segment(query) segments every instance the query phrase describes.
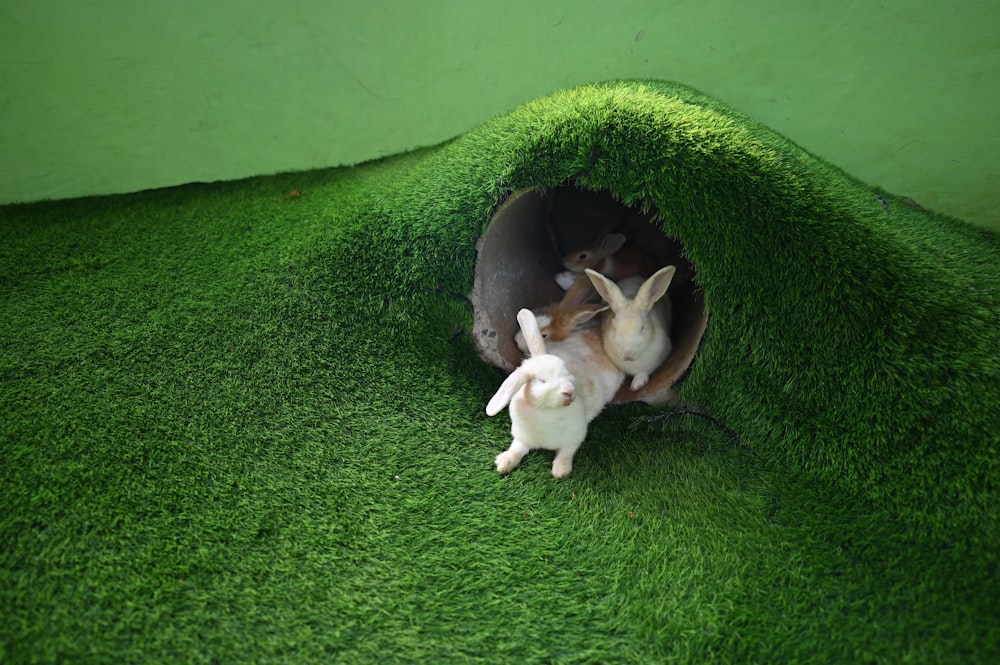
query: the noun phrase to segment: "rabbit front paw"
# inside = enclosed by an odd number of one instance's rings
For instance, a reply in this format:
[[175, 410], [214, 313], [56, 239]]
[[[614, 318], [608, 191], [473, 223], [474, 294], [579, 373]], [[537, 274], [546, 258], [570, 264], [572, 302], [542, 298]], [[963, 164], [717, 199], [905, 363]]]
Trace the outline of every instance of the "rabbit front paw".
[[650, 378], [648, 373], [642, 373], [634, 376], [630, 386], [633, 391], [638, 391], [648, 384]]
[[578, 279], [581, 276], [571, 271], [563, 271], [555, 275], [555, 280], [560, 287], [564, 290], [569, 290]]
[[553, 462], [552, 469], [552, 475], [556, 478], [563, 478], [569, 475], [573, 467], [573, 456], [576, 450], [569, 451], [563, 449], [558, 451]]
[[510, 472], [519, 465], [524, 455], [517, 451], [509, 449], [497, 455], [495, 461], [495, 465], [498, 472], [502, 474], [506, 474]]

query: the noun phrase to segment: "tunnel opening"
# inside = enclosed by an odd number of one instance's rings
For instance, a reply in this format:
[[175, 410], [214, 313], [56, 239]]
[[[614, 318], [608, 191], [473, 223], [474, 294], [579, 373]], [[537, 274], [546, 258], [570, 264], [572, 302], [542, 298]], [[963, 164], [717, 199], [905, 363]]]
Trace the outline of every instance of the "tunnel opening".
[[673, 311], [670, 333], [673, 348], [669, 357], [651, 376], [648, 384], [639, 391], [631, 391], [627, 380], [618, 392], [615, 403], [638, 401], [654, 404], [674, 403], [674, 389], [690, 368], [707, 327], [708, 316], [703, 297], [697, 286], [697, 270], [684, 256], [681, 241], [666, 236], [652, 220], [653, 213], [626, 206], [606, 192], [594, 192], [567, 186], [547, 191], [528, 189], [514, 193], [497, 209], [477, 246], [478, 254], [473, 292], [470, 297], [474, 312], [474, 335], [479, 353], [483, 360], [510, 373], [524, 358], [513, 339], [518, 329], [516, 314], [521, 307], [537, 310], [559, 303], [565, 292], [555, 279], [556, 275], [567, 270], [562, 260], [572, 249], [596, 245], [611, 232], [626, 235], [630, 245], [640, 248], [654, 260], [657, 266], [675, 265], [678, 269], [668, 291]]

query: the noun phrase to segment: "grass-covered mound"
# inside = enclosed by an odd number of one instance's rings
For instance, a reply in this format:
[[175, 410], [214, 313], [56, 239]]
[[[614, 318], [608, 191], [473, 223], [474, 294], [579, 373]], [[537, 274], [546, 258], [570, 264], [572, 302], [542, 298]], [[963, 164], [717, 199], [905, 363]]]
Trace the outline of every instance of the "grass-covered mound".
[[[357, 167], [93, 199], [0, 208], [0, 435], [6, 460], [0, 480], [1, 661], [422, 662], [990, 662], [998, 656], [1000, 583], [994, 574], [1000, 537], [995, 489], [1000, 470], [1000, 238], [908, 204], [903, 198], [866, 186], [720, 103], [671, 84], [623, 82], [567, 90], [516, 109], [445, 145]], [[610, 409], [597, 420], [568, 480], [552, 480], [546, 453], [532, 453], [511, 477], [498, 477], [490, 462], [509, 443], [506, 418], [487, 419], [482, 409], [503, 376], [476, 355], [470, 302], [478, 241], [498, 205], [514, 190], [564, 186], [601, 191], [626, 204], [654, 211], [664, 233], [683, 243], [711, 318], [679, 396], [710, 417], [633, 404]]]

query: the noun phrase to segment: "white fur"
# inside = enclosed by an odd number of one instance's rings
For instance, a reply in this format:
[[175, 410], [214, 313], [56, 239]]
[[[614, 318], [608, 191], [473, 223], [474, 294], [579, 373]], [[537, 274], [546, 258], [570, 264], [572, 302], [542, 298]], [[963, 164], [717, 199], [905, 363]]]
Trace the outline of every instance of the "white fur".
[[595, 287], [612, 309], [602, 320], [602, 336], [605, 350], [613, 362], [626, 373], [634, 377], [630, 385], [633, 390], [639, 390], [647, 384], [650, 376], [669, 356], [672, 348], [669, 332], [671, 320], [671, 310], [669, 298], [664, 297], [676, 270], [673, 265], [661, 269], [644, 281], [641, 277], [632, 277], [622, 280], [616, 284], [600, 273], [587, 268], [586, 273]]
[[567, 291], [580, 279], [580, 275], [572, 271], [567, 270], [556, 274], [555, 276], [555, 280], [562, 289]]
[[625, 377], [625, 373], [617, 367], [604, 351], [601, 330], [597, 328], [584, 328], [576, 331], [564, 340], [549, 343], [550, 353], [563, 358], [569, 370], [576, 378], [576, 388], [584, 407], [587, 422], [592, 421], [615, 396]]
[[[561, 358], [575, 378], [577, 392], [584, 405], [587, 423], [591, 422], [615, 396], [624, 379], [624, 372], [616, 366], [604, 351], [601, 329], [588, 325], [591, 318], [604, 309], [579, 305], [572, 308], [555, 312], [557, 317], [566, 318], [559, 325], [572, 328], [571, 333], [561, 329], [558, 335], [546, 337], [546, 345], [549, 353]], [[552, 315], [547, 313], [537, 315], [538, 325], [543, 332], [552, 324]], [[525, 337], [520, 333], [515, 336], [515, 341], [522, 351], [527, 352]]]
[[586, 437], [588, 421], [584, 403], [577, 395], [576, 380], [564, 361], [556, 355], [546, 353], [545, 343], [534, 315], [528, 309], [521, 309], [517, 316], [525, 343], [531, 354], [503, 383], [487, 404], [486, 413], [492, 417], [508, 406], [511, 422], [512, 443], [506, 451], [498, 455], [495, 461], [498, 472], [507, 473], [514, 469], [531, 449], [545, 449], [557, 451], [552, 468], [553, 477], [562, 478], [572, 471], [572, 458]]

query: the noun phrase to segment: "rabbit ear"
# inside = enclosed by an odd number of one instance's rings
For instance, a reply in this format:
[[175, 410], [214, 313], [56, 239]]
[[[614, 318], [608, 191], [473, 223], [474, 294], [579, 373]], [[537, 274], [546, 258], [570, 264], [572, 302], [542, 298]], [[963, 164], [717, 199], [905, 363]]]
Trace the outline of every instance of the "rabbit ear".
[[546, 351], [545, 342], [534, 314], [529, 309], [521, 309], [517, 315], [517, 319], [529, 350], [531, 356], [545, 355]]
[[665, 295], [674, 275], [676, 271], [676, 266], [666, 266], [655, 273], [644, 282], [638, 291], [634, 299], [638, 306], [646, 310], [650, 310], [656, 302]]
[[618, 233], [613, 233], [604, 237], [600, 245], [600, 252], [602, 256], [609, 256], [614, 254], [620, 250], [626, 242], [627, 238], [625, 235]]
[[626, 299], [616, 284], [600, 273], [588, 268], [585, 272], [590, 279], [594, 287], [606, 302], [610, 305], [613, 310], [621, 309], [626, 301]]
[[590, 320], [598, 314], [609, 309], [609, 305], [591, 304], [581, 305], [574, 309], [571, 314], [570, 319], [573, 329]]
[[518, 368], [507, 377], [489, 401], [486, 407], [486, 412], [488, 416], [494, 416], [505, 408], [521, 388], [530, 378], [528, 372], [522, 368]]

